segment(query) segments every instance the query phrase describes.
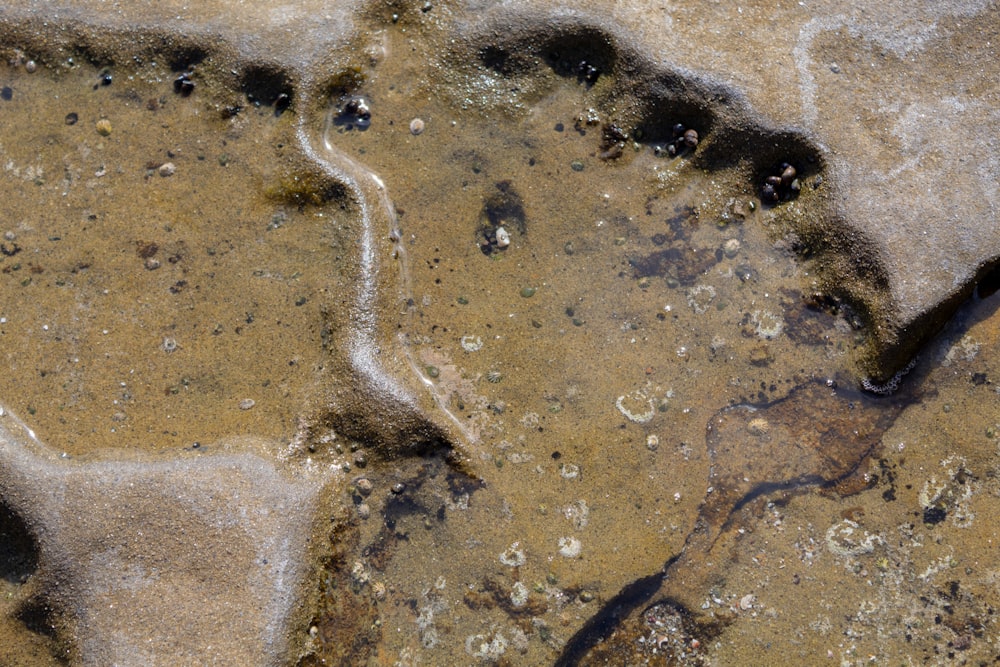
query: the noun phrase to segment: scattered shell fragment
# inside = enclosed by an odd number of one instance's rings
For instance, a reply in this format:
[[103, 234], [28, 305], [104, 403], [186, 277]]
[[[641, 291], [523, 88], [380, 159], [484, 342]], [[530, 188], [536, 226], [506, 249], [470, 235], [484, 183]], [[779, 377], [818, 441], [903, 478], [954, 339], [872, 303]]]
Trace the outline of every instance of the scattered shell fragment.
[[526, 557], [523, 551], [518, 547], [520, 546], [519, 542], [514, 542], [498, 557], [501, 564], [511, 567], [519, 567], [526, 562]]
[[753, 606], [756, 600], [754, 594], [745, 594], [739, 601], [739, 608], [744, 611], [750, 610]]
[[618, 410], [630, 421], [637, 423], [645, 423], [651, 420], [655, 415], [655, 409], [653, 400], [640, 390], [636, 390], [627, 394], [619, 396], [616, 400], [615, 404]]
[[479, 350], [484, 346], [481, 337], [473, 335], [466, 335], [461, 337], [460, 342], [462, 349], [468, 352], [475, 352]]
[[243, 398], [239, 403], [239, 408], [243, 411], [252, 409], [255, 405], [255, 401], [250, 398]]

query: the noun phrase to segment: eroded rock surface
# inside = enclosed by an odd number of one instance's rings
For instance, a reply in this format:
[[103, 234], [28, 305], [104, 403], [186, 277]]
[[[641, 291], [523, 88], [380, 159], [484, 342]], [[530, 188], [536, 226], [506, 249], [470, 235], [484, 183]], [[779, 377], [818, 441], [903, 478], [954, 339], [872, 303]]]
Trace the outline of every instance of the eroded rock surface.
[[90, 665], [191, 664], [212, 656], [229, 664], [270, 665], [287, 664], [301, 650], [302, 637], [289, 637], [289, 629], [308, 619], [315, 532], [323, 517], [325, 482], [321, 475], [280, 471], [259, 442], [236, 442], [166, 461], [114, 460], [80, 462], [60, 457], [39, 442], [21, 421], [5, 412], [0, 439], [4, 505], [21, 517], [33, 539], [37, 557], [37, 579], [23, 605], [51, 609], [49, 621], [67, 643], [66, 653], [75, 662]]

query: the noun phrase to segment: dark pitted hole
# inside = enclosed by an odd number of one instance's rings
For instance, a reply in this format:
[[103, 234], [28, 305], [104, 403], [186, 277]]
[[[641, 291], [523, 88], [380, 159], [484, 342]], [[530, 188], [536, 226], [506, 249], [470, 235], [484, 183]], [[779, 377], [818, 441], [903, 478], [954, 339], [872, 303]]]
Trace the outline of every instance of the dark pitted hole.
[[996, 265], [989, 269], [979, 281], [977, 285], [977, 294], [979, 298], [984, 299], [996, 293], [1000, 288], [1000, 265]]
[[168, 53], [167, 60], [168, 65], [172, 71], [178, 73], [190, 70], [197, 65], [203, 62], [208, 56], [208, 51], [201, 47], [193, 45], [182, 45], [178, 46]]
[[923, 523], [930, 525], [935, 525], [941, 522], [946, 518], [947, 514], [946, 510], [936, 506], [924, 508], [923, 517]]
[[0, 503], [0, 578], [12, 583], [18, 584], [22, 583], [37, 570], [38, 559], [37, 547], [26, 526], [22, 520], [4, 504]]
[[642, 104], [645, 109], [637, 126], [638, 133], [643, 143], [655, 145], [675, 144], [679, 153], [688, 152], [695, 147], [685, 141], [685, 132], [694, 132], [697, 138], [696, 145], [702, 143], [710, 134], [715, 123], [714, 115], [703, 100], [687, 92], [679, 93], [674, 89], [678, 86], [668, 77], [662, 77], [647, 87], [639, 87], [646, 90]]
[[589, 87], [595, 84], [600, 77], [612, 71], [618, 59], [617, 50], [610, 36], [595, 27], [581, 26], [574, 31], [553, 37], [546, 43], [543, 55], [546, 62], [556, 74], [569, 78], [573, 78]]
[[509, 180], [495, 182], [496, 190], [488, 195], [484, 200], [483, 212], [476, 230], [477, 241], [483, 253], [487, 255], [506, 249], [510, 242], [510, 230], [514, 230], [521, 235], [525, 235], [527, 230], [527, 222], [522, 199]]
[[38, 635], [52, 638], [56, 637], [56, 625], [52, 608], [41, 598], [34, 597], [28, 600], [17, 609], [16, 618], [30, 631]]
[[510, 51], [497, 45], [487, 45], [479, 50], [478, 57], [483, 66], [489, 69], [504, 75], [509, 76], [515, 73]]
[[292, 84], [290, 77], [281, 68], [265, 65], [249, 66], [243, 74], [241, 87], [249, 102], [257, 106], [272, 106], [286, 108], [293, 97]]

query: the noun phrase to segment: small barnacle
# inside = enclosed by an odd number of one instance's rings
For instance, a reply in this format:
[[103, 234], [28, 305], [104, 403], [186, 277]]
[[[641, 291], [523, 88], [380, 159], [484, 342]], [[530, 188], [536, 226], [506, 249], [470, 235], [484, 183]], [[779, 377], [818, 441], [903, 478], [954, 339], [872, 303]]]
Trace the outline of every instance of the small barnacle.
[[770, 424], [764, 417], [756, 417], [747, 422], [747, 431], [752, 435], [759, 437], [766, 436], [770, 430]]
[[372, 594], [376, 601], [384, 601], [386, 597], [387, 591], [386, 584], [380, 581], [377, 581], [372, 584]]
[[489, 383], [496, 384], [501, 382], [503, 378], [502, 374], [496, 370], [492, 370], [486, 373], [486, 379]]

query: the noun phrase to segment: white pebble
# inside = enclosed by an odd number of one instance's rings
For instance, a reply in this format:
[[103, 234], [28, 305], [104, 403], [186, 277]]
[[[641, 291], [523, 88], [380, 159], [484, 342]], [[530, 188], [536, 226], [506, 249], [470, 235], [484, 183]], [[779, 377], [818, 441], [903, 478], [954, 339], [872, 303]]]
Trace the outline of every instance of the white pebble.
[[425, 123], [422, 119], [418, 118], [414, 118], [410, 123], [409, 127], [411, 134], [415, 135], [420, 135], [424, 131], [425, 127]]
[[497, 246], [502, 248], [506, 247], [510, 245], [510, 237], [508, 231], [503, 227], [498, 227], [496, 231], [496, 238]]
[[164, 177], [168, 177], [173, 175], [176, 171], [176, 167], [173, 162], [168, 162], [161, 165], [158, 170], [160, 176]]

